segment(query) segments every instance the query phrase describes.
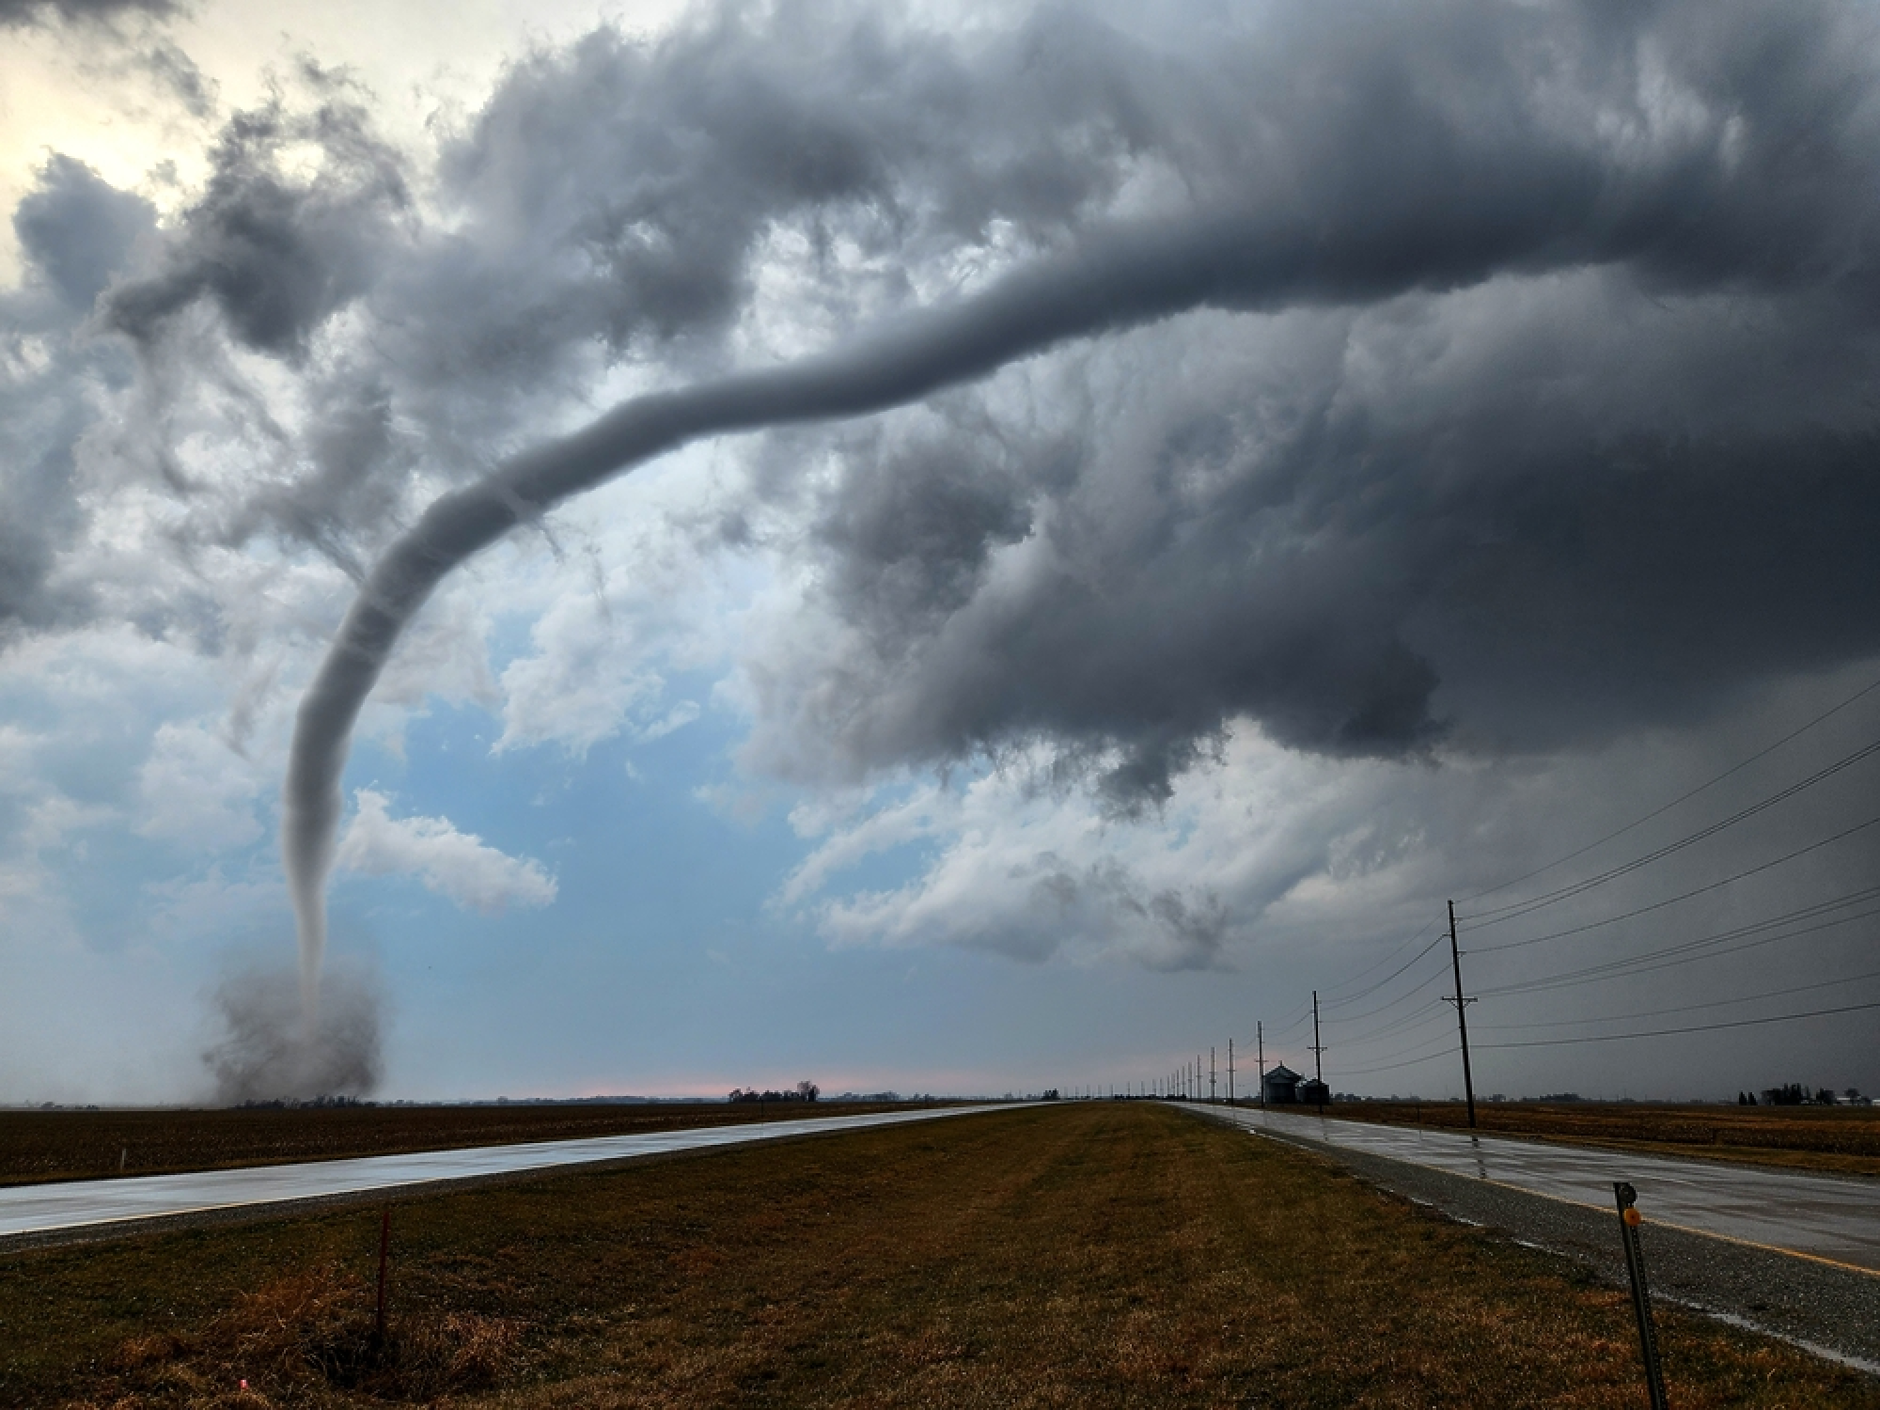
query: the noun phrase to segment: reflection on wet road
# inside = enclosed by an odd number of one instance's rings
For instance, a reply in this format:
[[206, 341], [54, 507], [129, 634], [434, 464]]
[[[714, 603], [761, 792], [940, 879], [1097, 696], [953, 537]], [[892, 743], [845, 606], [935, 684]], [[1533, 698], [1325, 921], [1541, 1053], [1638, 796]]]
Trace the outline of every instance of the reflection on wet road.
[[956, 1107], [926, 1110], [814, 1118], [592, 1138], [121, 1179], [84, 1181], [0, 1188], [0, 1238], [279, 1202], [358, 1194], [420, 1184], [544, 1170], [553, 1167], [731, 1145], [948, 1117], [996, 1108]]
[[1687, 1161], [1454, 1132], [1395, 1127], [1268, 1110], [1212, 1108], [1209, 1114], [1279, 1135], [1292, 1135], [1480, 1179], [1564, 1200], [1614, 1211], [1613, 1182], [1625, 1179], [1637, 1187], [1639, 1207], [1647, 1220], [1763, 1245], [1880, 1272], [1880, 1181], [1833, 1178], [1707, 1161]]

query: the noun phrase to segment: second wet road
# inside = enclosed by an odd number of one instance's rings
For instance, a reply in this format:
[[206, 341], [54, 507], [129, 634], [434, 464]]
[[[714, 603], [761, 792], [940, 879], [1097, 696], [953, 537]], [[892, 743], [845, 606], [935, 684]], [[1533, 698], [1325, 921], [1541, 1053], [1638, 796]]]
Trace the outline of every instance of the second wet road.
[[1493, 1182], [1532, 1193], [1615, 1212], [1613, 1182], [1628, 1181], [1638, 1190], [1638, 1206], [1646, 1220], [1880, 1273], [1880, 1181], [1818, 1176], [1710, 1161], [1684, 1161], [1622, 1152], [1344, 1120], [1250, 1108], [1203, 1108], [1208, 1114], [1281, 1137], [1292, 1136]]

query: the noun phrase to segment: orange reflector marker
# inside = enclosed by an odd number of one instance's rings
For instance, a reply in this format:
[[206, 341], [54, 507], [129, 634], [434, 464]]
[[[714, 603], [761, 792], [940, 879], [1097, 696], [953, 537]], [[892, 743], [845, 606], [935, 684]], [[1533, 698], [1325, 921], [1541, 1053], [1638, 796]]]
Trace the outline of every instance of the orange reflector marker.
[[1630, 1183], [1614, 1182], [1616, 1204], [1622, 1220], [1622, 1239], [1638, 1326], [1651, 1410], [1668, 1410], [1640, 1238], [1638, 1229], [1643, 1220], [1636, 1206], [1636, 1191]]

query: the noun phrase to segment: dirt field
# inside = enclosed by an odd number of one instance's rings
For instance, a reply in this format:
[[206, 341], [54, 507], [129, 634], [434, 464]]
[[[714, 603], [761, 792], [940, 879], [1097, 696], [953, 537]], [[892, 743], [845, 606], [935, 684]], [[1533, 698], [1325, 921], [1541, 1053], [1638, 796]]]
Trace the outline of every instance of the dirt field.
[[[922, 1406], [1637, 1407], [1644, 1399], [1628, 1300], [1548, 1257], [1481, 1235], [1366, 1187], [1323, 1160], [1149, 1103], [1072, 1103], [697, 1156], [419, 1199], [394, 1206], [390, 1336], [377, 1347], [371, 1334], [377, 1208], [13, 1255], [0, 1261], [0, 1404], [126, 1410], [153, 1407], [366, 1406], [402, 1402], [484, 1407]], [[1729, 1329], [1668, 1312], [1659, 1324], [1676, 1407], [1880, 1407], [1880, 1383]]]
[[[1478, 1103], [1476, 1124], [1481, 1131], [1682, 1156], [1693, 1156], [1880, 1177], [1880, 1107], [1762, 1106], [1757, 1107], [1598, 1103]], [[1352, 1102], [1328, 1108], [1327, 1115], [1391, 1124], [1437, 1126], [1450, 1129], [1466, 1128], [1467, 1112], [1462, 1103]]]
[[0, 1185], [169, 1172], [647, 1132], [692, 1127], [895, 1109], [861, 1103], [757, 1103], [343, 1107], [287, 1110], [262, 1108], [207, 1110], [77, 1111], [0, 1111]]

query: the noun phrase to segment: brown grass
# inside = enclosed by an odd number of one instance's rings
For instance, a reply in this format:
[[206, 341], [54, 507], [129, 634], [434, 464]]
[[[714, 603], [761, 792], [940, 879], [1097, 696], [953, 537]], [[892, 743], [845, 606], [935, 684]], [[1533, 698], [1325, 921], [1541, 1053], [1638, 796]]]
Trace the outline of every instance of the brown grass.
[[[1540, 1255], [1490, 1240], [1371, 1190], [1318, 1159], [1150, 1104], [1080, 1103], [740, 1150], [416, 1200], [395, 1210], [392, 1338], [372, 1346], [370, 1277], [378, 1220], [368, 1211], [148, 1238], [100, 1248], [19, 1254], [0, 1262], [0, 1404], [91, 1407], [452, 1405], [528, 1409], [638, 1406], [1487, 1406], [1636, 1407], [1643, 1398], [1627, 1299]], [[1779, 1345], [1673, 1314], [1660, 1327], [1678, 1410], [1712, 1407], [1880, 1407], [1880, 1386]]]
[[[1618, 1103], [1478, 1103], [1476, 1108], [1478, 1130], [1569, 1143], [1853, 1175], [1880, 1176], [1880, 1107], [1776, 1106], [1753, 1107]], [[1456, 1129], [1467, 1127], [1467, 1112], [1462, 1103], [1352, 1102], [1328, 1108], [1328, 1115], [1395, 1125], [1420, 1125]]]
[[601, 1104], [568, 1105], [198, 1109], [79, 1111], [0, 1111], [0, 1185], [209, 1169], [439, 1149], [590, 1137], [880, 1110], [879, 1104]]

